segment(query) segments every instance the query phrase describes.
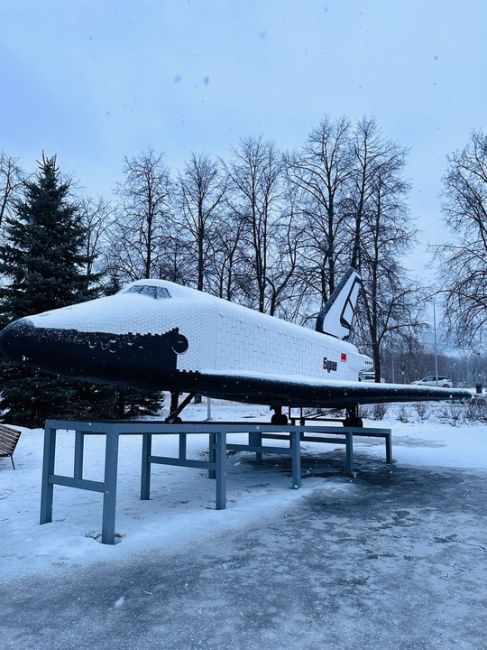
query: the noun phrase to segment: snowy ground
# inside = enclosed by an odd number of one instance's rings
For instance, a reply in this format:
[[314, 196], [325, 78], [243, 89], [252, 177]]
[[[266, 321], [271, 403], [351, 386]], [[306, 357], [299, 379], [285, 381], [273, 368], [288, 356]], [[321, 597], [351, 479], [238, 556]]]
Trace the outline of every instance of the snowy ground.
[[[343, 475], [344, 449], [340, 446], [303, 444], [303, 487], [298, 491], [290, 490], [290, 464], [286, 458], [269, 456], [260, 467], [249, 453], [228, 456], [228, 502], [226, 511], [214, 511], [214, 483], [199, 469], [154, 466], [151, 502], [139, 502], [140, 440], [123, 437], [120, 452], [117, 528], [121, 541], [115, 546], [100, 545], [101, 495], [55, 486], [53, 523], [38, 526], [42, 432], [24, 430], [15, 457], [17, 469], [14, 473], [7, 460], [0, 460], [0, 599], [2, 647], [13, 648], [229, 648], [315, 648], [319, 647], [410, 648], [485, 648], [484, 625], [487, 614], [487, 425], [452, 426], [439, 421], [397, 422], [397, 409], [390, 408], [384, 421], [366, 424], [393, 428], [394, 467], [385, 464], [383, 440], [355, 440], [356, 479]], [[214, 402], [214, 415], [223, 420], [244, 417], [269, 418], [267, 408]], [[103, 454], [101, 437], [88, 438], [85, 460], [86, 478], [101, 479]], [[73, 434], [59, 435], [57, 473], [72, 472]], [[169, 435], [156, 441], [155, 452], [176, 456], [177, 438]], [[189, 448], [194, 458], [206, 453], [206, 437], [191, 436]], [[187, 418], [204, 419], [206, 405], [189, 407]], [[418, 419], [412, 406], [405, 415]]]

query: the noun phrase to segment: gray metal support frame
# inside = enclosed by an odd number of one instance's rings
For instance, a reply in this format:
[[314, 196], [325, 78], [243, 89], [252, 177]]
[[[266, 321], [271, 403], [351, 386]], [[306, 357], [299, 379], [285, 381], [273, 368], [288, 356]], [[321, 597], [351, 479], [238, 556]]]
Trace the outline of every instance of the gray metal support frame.
[[219, 432], [216, 436], [215, 452], [216, 468], [215, 472], [216, 476], [216, 509], [218, 510], [226, 508], [226, 432]]
[[179, 435], [179, 458], [180, 460], [184, 460], [186, 459], [187, 451], [187, 434], [183, 433]]
[[301, 469], [300, 446], [300, 430], [296, 430], [291, 432], [290, 437], [291, 454], [292, 464], [292, 485], [293, 489], [298, 489], [301, 485]]
[[[258, 432], [249, 432], [248, 436], [249, 446], [254, 447], [262, 447], [262, 434]], [[256, 461], [257, 465], [262, 463], [262, 451], [256, 451]]]
[[150, 500], [151, 467], [150, 458], [152, 451], [152, 434], [148, 433], [144, 433], [142, 436], [142, 448], [141, 471], [141, 487], [140, 500]]
[[108, 544], [115, 544], [115, 523], [116, 501], [117, 479], [118, 457], [119, 436], [117, 432], [112, 430], [106, 436], [106, 446], [104, 488], [102, 531], [102, 542]]
[[150, 467], [151, 463], [183, 467], [202, 468], [208, 469], [208, 477], [212, 479], [216, 479], [216, 509], [225, 509], [226, 503], [226, 433], [221, 430], [209, 434], [209, 457], [207, 461], [187, 459], [187, 434], [181, 432], [179, 442], [179, 454], [178, 458], [165, 457], [159, 456], [153, 456], [150, 451], [150, 446], [148, 442], [143, 443], [142, 463], [143, 473], [141, 481], [141, 498], [148, 497], [148, 484], [150, 473]]
[[83, 471], [84, 449], [84, 432], [77, 430], [75, 433], [75, 441], [74, 464], [74, 470], [73, 474], [74, 478], [83, 479]]
[[390, 431], [389, 433], [385, 435], [386, 455], [386, 463], [390, 464], [393, 462], [392, 451], [392, 436]]
[[348, 430], [345, 434], [346, 442], [346, 471], [349, 475], [354, 476], [353, 461], [353, 432]]
[[48, 427], [46, 427], [44, 435], [43, 463], [41, 493], [40, 524], [48, 523], [52, 521], [53, 485], [50, 480], [51, 475], [54, 475], [56, 442], [56, 429]]
[[[353, 476], [353, 436], [384, 438], [386, 447], [386, 461], [392, 463], [392, 439], [390, 430], [374, 428], [334, 427], [303, 423], [299, 425], [275, 425], [267, 423], [227, 422], [210, 423], [206, 422], [168, 423], [153, 421], [128, 422], [124, 421], [90, 421], [48, 420], [45, 427], [40, 518], [41, 524], [52, 521], [53, 489], [54, 484], [103, 493], [102, 543], [115, 544], [115, 526], [119, 435], [142, 435], [141, 484], [141, 499], [150, 499], [151, 473], [152, 464], [170, 465], [208, 470], [209, 477], [216, 479], [216, 509], [226, 508], [226, 449], [256, 452], [256, 461], [260, 462], [263, 454], [278, 454], [290, 456], [292, 463], [292, 488], [300, 488], [301, 474], [300, 441], [342, 444], [346, 446], [346, 471]], [[106, 440], [105, 455], [105, 473], [103, 481], [83, 480], [84, 440], [89, 434], [104, 435]], [[73, 476], [55, 475], [56, 438], [57, 430], [75, 430], [74, 461]], [[179, 438], [178, 457], [153, 456], [152, 451], [152, 435], [178, 434]], [[187, 434], [201, 434], [209, 436], [209, 459], [205, 460], [187, 458]], [[227, 436], [231, 434], [248, 434], [248, 444], [227, 443]], [[288, 446], [266, 445], [263, 440], [285, 440]]]
[[216, 479], [216, 472], [215, 468], [216, 458], [216, 433], [209, 433], [209, 461], [208, 478], [212, 479]]

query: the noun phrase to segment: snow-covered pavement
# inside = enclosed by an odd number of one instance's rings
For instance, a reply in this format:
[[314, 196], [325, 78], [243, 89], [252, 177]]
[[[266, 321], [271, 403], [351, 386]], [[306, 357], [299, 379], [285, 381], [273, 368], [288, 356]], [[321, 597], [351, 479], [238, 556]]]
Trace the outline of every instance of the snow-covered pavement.
[[[140, 470], [140, 440], [131, 437], [123, 438], [120, 453], [117, 528], [121, 542], [114, 546], [100, 545], [101, 495], [55, 486], [53, 523], [38, 526], [42, 437], [39, 431], [24, 431], [15, 456], [18, 469], [14, 472], [7, 461], [0, 461], [0, 515], [2, 646], [11, 648], [148, 648], [210, 648], [341, 647], [408, 648], [483, 647], [483, 622], [487, 614], [487, 427], [479, 424], [454, 427], [434, 421], [402, 423], [390, 418], [379, 424], [393, 428], [394, 467], [385, 465], [383, 440], [355, 441], [357, 479], [343, 476], [344, 451], [341, 446], [304, 444], [302, 490], [290, 490], [290, 464], [284, 457], [269, 457], [258, 467], [249, 453], [228, 456], [228, 502], [226, 511], [214, 511], [214, 485], [201, 470], [162, 466], [153, 468], [152, 501], [142, 503], [138, 498]], [[85, 456], [86, 478], [99, 479], [102, 474], [102, 439], [89, 437]], [[266, 408], [215, 403], [213, 408], [220, 419], [250, 416], [267, 419]], [[57, 471], [68, 474], [72, 469], [73, 434], [60, 434]], [[177, 454], [177, 437], [167, 436], [156, 441], [156, 453]], [[192, 436], [189, 448], [195, 458], [206, 452], [206, 437]], [[190, 419], [204, 418], [206, 405], [191, 406]]]

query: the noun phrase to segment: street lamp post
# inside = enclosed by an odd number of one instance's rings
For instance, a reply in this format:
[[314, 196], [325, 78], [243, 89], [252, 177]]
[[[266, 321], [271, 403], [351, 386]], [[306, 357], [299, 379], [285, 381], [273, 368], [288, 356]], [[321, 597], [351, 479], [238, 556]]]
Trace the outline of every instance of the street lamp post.
[[438, 386], [438, 367], [437, 344], [437, 331], [436, 314], [436, 310], [435, 301], [433, 298], [433, 314], [434, 336], [434, 349], [435, 371], [435, 385]]

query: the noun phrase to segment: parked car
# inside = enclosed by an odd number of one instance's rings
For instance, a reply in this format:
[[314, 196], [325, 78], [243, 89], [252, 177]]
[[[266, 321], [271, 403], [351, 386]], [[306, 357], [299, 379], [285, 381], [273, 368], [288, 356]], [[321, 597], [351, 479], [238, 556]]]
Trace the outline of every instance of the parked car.
[[[374, 383], [375, 381], [375, 371], [373, 370], [363, 370], [359, 372], [359, 381], [365, 382], [369, 382]], [[385, 379], [381, 377], [381, 383], [385, 383]]]
[[453, 388], [453, 381], [445, 376], [439, 376], [429, 375], [419, 380], [413, 381], [412, 384], [423, 386], [435, 386], [447, 388]]

